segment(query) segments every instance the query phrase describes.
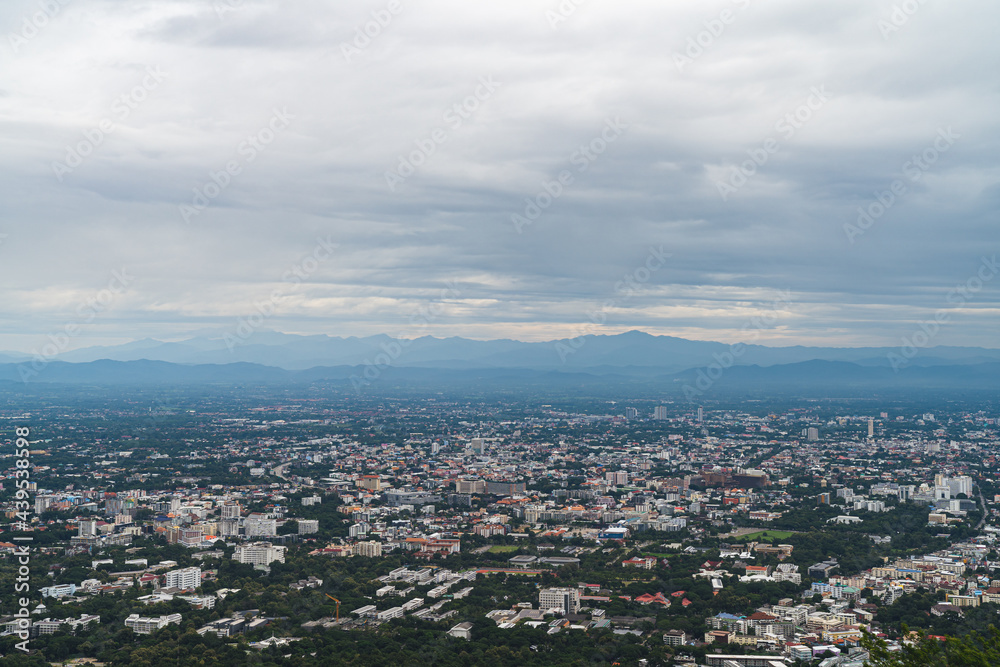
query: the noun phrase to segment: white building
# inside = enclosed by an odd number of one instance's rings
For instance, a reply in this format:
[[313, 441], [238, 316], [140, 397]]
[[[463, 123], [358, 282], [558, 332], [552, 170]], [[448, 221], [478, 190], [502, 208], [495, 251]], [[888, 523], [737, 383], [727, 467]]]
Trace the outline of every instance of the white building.
[[237, 502], [232, 502], [230, 503], [226, 503], [222, 505], [220, 510], [222, 519], [239, 519], [241, 515], [241, 505]]
[[387, 621], [392, 619], [402, 617], [406, 611], [400, 606], [398, 606], [378, 613], [376, 617], [381, 621]]
[[379, 541], [374, 541], [360, 542], [355, 545], [354, 553], [359, 556], [370, 557], [381, 557], [383, 554], [382, 545]]
[[948, 487], [952, 497], [956, 496], [960, 494], [964, 494], [971, 499], [973, 492], [973, 485], [972, 478], [968, 476], [960, 476], [951, 478], [943, 478], [942, 483]]
[[558, 609], [565, 613], [577, 613], [580, 608], [580, 593], [579, 589], [573, 588], [549, 588], [547, 589], [542, 589], [539, 594], [539, 607], [544, 610], [551, 609]]
[[312, 520], [300, 519], [298, 522], [298, 535], [317, 533], [319, 529], [319, 520]]
[[182, 569], [170, 571], [165, 574], [165, 586], [169, 588], [173, 587], [184, 590], [192, 590], [201, 586], [201, 569], [198, 567], [190, 567]]
[[244, 525], [246, 537], [273, 537], [277, 536], [277, 520], [272, 518], [265, 518], [252, 516], [247, 518]]
[[274, 546], [269, 543], [257, 543], [237, 546], [233, 558], [241, 563], [246, 564], [266, 566], [275, 561], [285, 563], [285, 546]]
[[223, 519], [218, 522], [219, 536], [238, 536], [240, 531], [239, 519]]
[[448, 633], [450, 636], [467, 640], [471, 639], [471, 631], [473, 627], [473, 623], [465, 622], [464, 623], [460, 623], [453, 627]]
[[126, 618], [124, 625], [137, 634], [149, 634], [170, 624], [180, 624], [182, 618], [180, 614], [175, 613], [167, 616], [161, 616], [157, 618], [145, 617], [140, 617], [139, 614], [133, 614]]
[[40, 589], [41, 596], [43, 597], [57, 597], [56, 598], [74, 595], [77, 589], [75, 584], [70, 583], [68, 584], [56, 585]]

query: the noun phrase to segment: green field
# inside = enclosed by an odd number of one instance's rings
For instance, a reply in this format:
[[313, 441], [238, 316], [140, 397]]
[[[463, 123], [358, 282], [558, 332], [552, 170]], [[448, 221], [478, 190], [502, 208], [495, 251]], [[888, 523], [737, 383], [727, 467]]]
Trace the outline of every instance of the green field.
[[489, 553], [507, 553], [517, 551], [519, 547], [517, 546], [512, 546], [496, 545], [489, 548]]
[[767, 542], [772, 542], [786, 539], [795, 533], [787, 531], [773, 530], [767, 530], [741, 536], [737, 539], [746, 541]]

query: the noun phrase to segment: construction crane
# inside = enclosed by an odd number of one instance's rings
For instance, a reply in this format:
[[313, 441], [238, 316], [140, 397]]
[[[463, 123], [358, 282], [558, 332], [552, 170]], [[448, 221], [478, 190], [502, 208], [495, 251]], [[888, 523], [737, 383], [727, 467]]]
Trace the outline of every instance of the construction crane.
[[339, 610], [341, 602], [340, 600], [333, 597], [328, 594], [324, 594], [327, 595], [325, 596], [336, 602], [336, 620], [339, 624]]

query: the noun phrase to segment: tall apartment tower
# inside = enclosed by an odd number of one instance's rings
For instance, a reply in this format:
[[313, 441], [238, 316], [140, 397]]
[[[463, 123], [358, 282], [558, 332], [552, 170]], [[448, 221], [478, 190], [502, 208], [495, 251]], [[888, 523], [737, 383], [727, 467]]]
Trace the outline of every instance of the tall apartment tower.
[[667, 407], [665, 406], [657, 406], [654, 410], [653, 418], [656, 420], [664, 420], [668, 418]]

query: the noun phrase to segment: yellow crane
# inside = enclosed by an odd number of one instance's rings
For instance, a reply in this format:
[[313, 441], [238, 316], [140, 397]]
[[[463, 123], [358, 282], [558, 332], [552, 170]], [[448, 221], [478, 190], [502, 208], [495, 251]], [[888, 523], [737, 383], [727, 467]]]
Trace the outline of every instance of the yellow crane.
[[340, 600], [333, 597], [328, 594], [323, 594], [327, 597], [336, 602], [336, 620], [339, 624], [339, 610], [341, 602]]

